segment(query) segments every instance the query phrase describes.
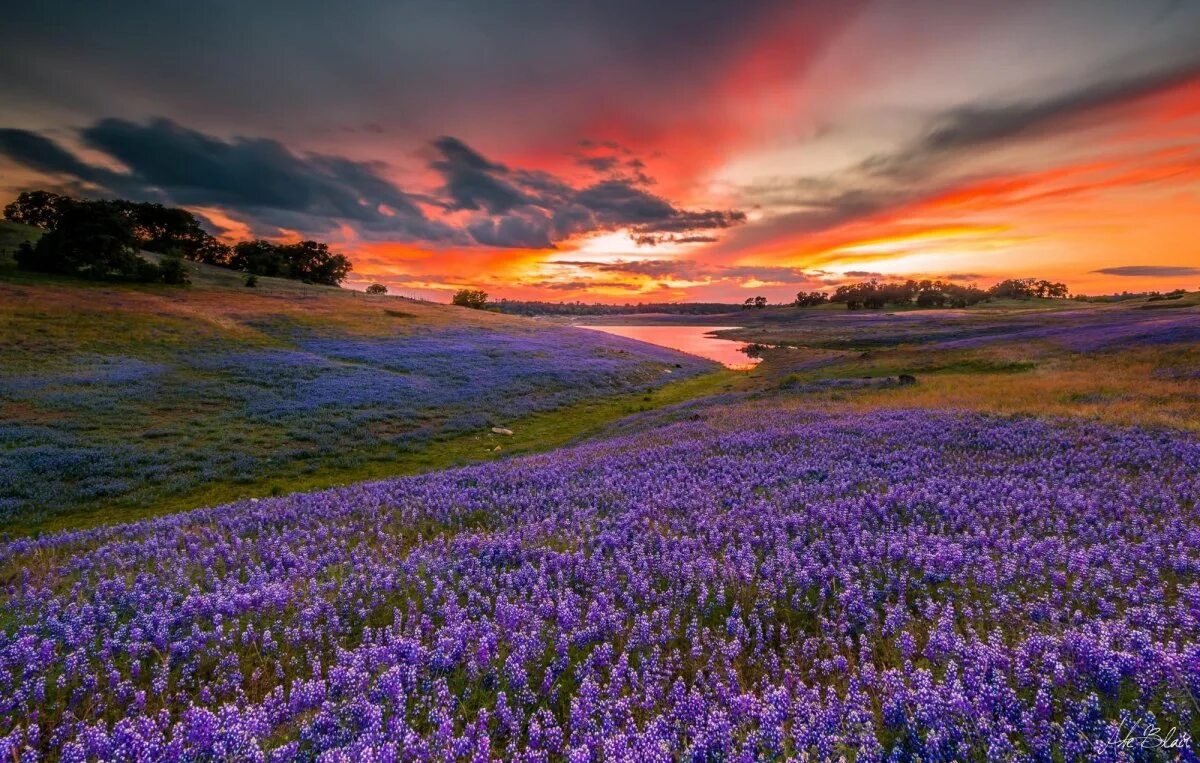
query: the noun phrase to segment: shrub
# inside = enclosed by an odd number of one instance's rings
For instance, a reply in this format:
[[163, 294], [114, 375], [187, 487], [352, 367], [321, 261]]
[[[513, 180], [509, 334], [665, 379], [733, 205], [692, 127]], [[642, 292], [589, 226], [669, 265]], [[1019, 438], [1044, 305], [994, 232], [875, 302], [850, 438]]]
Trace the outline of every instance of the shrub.
[[187, 269], [180, 257], [167, 257], [159, 264], [160, 278], [164, 283], [174, 285], [186, 285], [190, 283], [190, 280]]
[[258, 279], [256, 275], [250, 274], [246, 278], [244, 283], [245, 287], [253, 288], [257, 287], [258, 283]]
[[36, 270], [36, 253], [32, 244], [26, 241], [20, 243], [18, 247], [13, 254], [13, 258], [19, 269], [26, 270]]
[[367, 294], [376, 295], [386, 295], [388, 291], [387, 287], [382, 284], [376, 283], [368, 286], [365, 290]]
[[454, 294], [452, 298], [452, 304], [459, 306], [475, 309], [485, 309], [487, 305], [488, 295], [485, 291], [476, 289], [461, 289]]
[[141, 282], [157, 282], [162, 280], [162, 269], [156, 264], [138, 257], [138, 260], [135, 266], [132, 279]]

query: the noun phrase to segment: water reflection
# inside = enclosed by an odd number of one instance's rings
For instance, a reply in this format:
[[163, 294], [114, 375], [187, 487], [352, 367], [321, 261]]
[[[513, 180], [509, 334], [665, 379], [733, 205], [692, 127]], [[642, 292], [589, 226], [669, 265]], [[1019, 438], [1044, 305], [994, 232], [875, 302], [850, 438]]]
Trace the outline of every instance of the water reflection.
[[709, 359], [720, 363], [731, 369], [744, 370], [752, 368], [761, 361], [760, 353], [764, 346], [714, 337], [711, 332], [729, 329], [740, 328], [735, 326], [691, 326], [669, 325], [643, 326], [631, 325], [589, 325], [580, 327], [604, 332], [666, 347]]

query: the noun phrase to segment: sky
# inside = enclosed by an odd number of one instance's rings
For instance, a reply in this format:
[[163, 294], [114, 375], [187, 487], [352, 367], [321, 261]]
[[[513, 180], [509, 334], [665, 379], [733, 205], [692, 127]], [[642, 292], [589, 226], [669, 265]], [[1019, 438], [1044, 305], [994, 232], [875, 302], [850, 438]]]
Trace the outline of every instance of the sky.
[[352, 257], [352, 288], [380, 281], [396, 293], [443, 300], [459, 288], [482, 288], [495, 298], [604, 302], [790, 300], [796, 293], [869, 278], [936, 277], [986, 285], [1006, 277], [1049, 277], [1083, 293], [1200, 287], [1200, 0], [862, 0], [773, 2], [501, 0], [314, 2], [307, 0], [94, 3], [47, 0], [7, 10], [0, 56], [0, 200], [37, 187], [88, 197], [120, 197], [188, 207], [222, 238], [317, 238]]

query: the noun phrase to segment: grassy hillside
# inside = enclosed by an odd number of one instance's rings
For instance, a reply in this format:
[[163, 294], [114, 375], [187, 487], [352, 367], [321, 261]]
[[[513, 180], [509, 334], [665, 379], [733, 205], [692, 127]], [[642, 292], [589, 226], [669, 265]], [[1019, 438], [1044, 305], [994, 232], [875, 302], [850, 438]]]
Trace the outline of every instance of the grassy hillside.
[[[1200, 429], [1200, 293], [1176, 299], [1093, 305], [1059, 301], [1005, 303], [964, 310], [851, 312], [839, 307], [758, 311], [698, 320], [744, 326], [730, 336], [771, 345], [764, 363], [749, 376], [723, 372], [694, 358], [604, 335], [539, 321], [266, 278], [248, 289], [240, 273], [190, 263], [191, 287], [97, 283], [25, 273], [0, 258], [0, 531], [18, 533], [76, 527], [417, 471], [547, 449], [597, 431], [631, 413], [672, 406], [735, 386], [761, 396], [777, 409], [864, 410], [901, 406], [1086, 417], [1116, 423]], [[32, 228], [0, 223], [0, 253], [38, 234]], [[914, 386], [891, 383], [900, 373], [918, 377]], [[675, 406], [653, 420], [673, 420]]]
[[22, 243], [35, 241], [40, 235], [41, 231], [31, 226], [0, 220], [0, 270], [10, 270], [14, 265], [13, 254]]
[[1200, 566], [1200, 440], [1192, 436], [1053, 421], [916, 410], [853, 414], [787, 413], [761, 400], [708, 410], [676, 424], [526, 458], [178, 514], [155, 521], [0, 543], [0, 665], [0, 741], [16, 760], [147, 760], [738, 761], [1193, 761], [1195, 756], [1095, 754], [1131, 724], [1200, 736], [1196, 576]]
[[[274, 280], [248, 290], [229, 272], [194, 267], [192, 288], [90, 284], [6, 271], [0, 278], [0, 491], [10, 532], [73, 528], [210, 505], [164, 518], [0, 541], [0, 758], [51, 760], [199, 759], [348, 760], [414, 757], [493, 760], [1027, 760], [1123, 759], [1110, 741], [1141, 727], [1200, 737], [1197, 713], [1200, 438], [1177, 428], [1200, 428], [1200, 295], [1111, 306], [1046, 305], [897, 314], [819, 310], [759, 316], [736, 333], [775, 344], [755, 371], [735, 376], [690, 358], [597, 332]], [[469, 467], [306, 492], [320, 486], [473, 462]], [[1176, 429], [1082, 423], [1079, 416]]]
[[[1109, 305], [1055, 301], [1051, 306], [1034, 302], [965, 310], [934, 310], [902, 313], [835, 310], [796, 310], [787, 316], [766, 317], [725, 335], [778, 347], [766, 350], [760, 373], [765, 384], [785, 392], [784, 406], [864, 410], [899, 406], [1079, 417], [1126, 425], [1145, 425], [1200, 430], [1200, 292], [1173, 299], [1140, 299]], [[905, 386], [886, 382], [903, 374], [915, 376], [919, 383]]]
[[[1168, 298], [1142, 298], [1109, 304], [1076, 302], [1072, 300], [997, 300], [962, 309], [922, 309], [911, 307], [898, 309], [849, 311], [842, 305], [826, 305], [815, 308], [748, 311], [737, 320], [727, 316], [725, 325], [739, 325], [741, 329], [726, 332], [729, 337], [778, 345], [860, 350], [908, 346], [944, 349], [989, 345], [1005, 341], [1054, 341], [1065, 349], [1093, 350], [1111, 344], [1128, 344], [1143, 337], [1155, 343], [1171, 339], [1174, 324], [1189, 324], [1188, 309], [1200, 306], [1200, 292]], [[1172, 309], [1180, 310], [1179, 316], [1163, 320]]]
[[[728, 377], [703, 360], [594, 332], [544, 325], [518, 318], [268, 278], [247, 289], [240, 274], [191, 263], [192, 287], [95, 283], [0, 269], [0, 529], [14, 532], [75, 526], [413, 471], [555, 446], [625, 413], [676, 401], [727, 382]], [[513, 435], [491, 433], [492, 427], [509, 428]]]
[[[898, 406], [1078, 417], [1125, 425], [1143, 425], [1200, 430], [1200, 291], [1165, 297], [1145, 297], [1107, 304], [1059, 300], [994, 300], [965, 309], [900, 309], [849, 311], [842, 305], [741, 311], [724, 315], [619, 315], [586, 317], [586, 323], [604, 324], [739, 326], [716, 332], [726, 338], [761, 344], [763, 361], [750, 380], [759, 393], [780, 392], [769, 404], [785, 408], [865, 410]], [[917, 385], [897, 385], [900, 373], [917, 377]]]

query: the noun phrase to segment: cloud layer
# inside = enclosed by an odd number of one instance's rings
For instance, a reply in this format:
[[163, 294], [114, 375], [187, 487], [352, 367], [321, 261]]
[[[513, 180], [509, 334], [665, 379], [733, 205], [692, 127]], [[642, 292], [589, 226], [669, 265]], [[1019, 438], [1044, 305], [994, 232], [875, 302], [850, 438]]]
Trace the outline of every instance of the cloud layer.
[[611, 275], [634, 276], [661, 282], [677, 281], [712, 284], [720, 282], [735, 283], [751, 282], [791, 287], [807, 285], [823, 285], [828, 274], [820, 271], [808, 272], [801, 268], [774, 266], [720, 266], [689, 259], [670, 259], [620, 260], [610, 262], [559, 260], [552, 263], [557, 266]]
[[1200, 275], [1200, 267], [1179, 266], [1130, 265], [1132, 266], [1119, 266], [1099, 269], [1093, 272], [1107, 275], [1127, 277], [1164, 277]]
[[490, 246], [522, 248], [550, 248], [557, 242], [579, 234], [624, 229], [639, 237], [722, 229], [746, 222], [746, 213], [734, 210], [686, 210], [647, 190], [648, 179], [639, 173], [631, 177], [620, 172], [631, 165], [611, 155], [591, 157], [590, 168], [606, 176], [598, 181], [578, 188], [549, 173], [517, 169], [489, 160], [456, 138], [443, 136], [432, 143], [439, 156], [430, 166], [442, 176], [441, 196], [448, 210], [487, 213], [467, 224], [467, 230], [477, 243]]
[[[239, 235], [307, 234], [328, 239], [354, 256], [360, 272], [436, 293], [477, 283], [500, 295], [593, 299], [653, 292], [655, 299], [741, 299], [748, 288], [782, 300], [795, 288], [857, 277], [959, 273], [985, 284], [1004, 277], [1040, 276], [1068, 282], [1074, 291], [1120, 289], [1135, 274], [1144, 288], [1187, 286], [1200, 253], [1194, 231], [1200, 198], [1200, 3], [1174, 0], [1017, 0], [1007, 3], [943, 0], [772, 0], [743, 5], [690, 0], [584, 2], [469, 0], [451, 3], [366, 0], [345, 7], [298, 0], [285, 9], [225, 0], [170, 8], [145, 0], [109, 4], [65, 1], [17, 6], [4, 15], [9, 36], [0, 50], [0, 147], [0, 195], [37, 186], [190, 205]], [[1133, 252], [1158, 264], [1127, 266]]]
[[556, 243], [582, 234], [623, 229], [642, 237], [683, 234], [728, 228], [746, 221], [745, 214], [737, 210], [684, 209], [647, 190], [645, 176], [622, 174], [634, 160], [601, 164], [602, 179], [579, 186], [546, 172], [517, 169], [488, 159], [456, 137], [442, 136], [429, 146], [435, 157], [428, 165], [442, 180], [430, 193], [409, 194], [388, 177], [386, 165], [323, 154], [293, 152], [277, 140], [239, 137], [220, 139], [160, 118], [143, 124], [109, 117], [78, 132], [83, 146], [102, 153], [125, 169], [117, 170], [86, 162], [51, 139], [31, 131], [10, 128], [0, 130], [0, 156], [89, 192], [160, 201], [183, 206], [221, 208], [269, 235], [286, 229], [312, 235], [349, 223], [365, 235], [426, 243], [536, 249], [553, 248]]

